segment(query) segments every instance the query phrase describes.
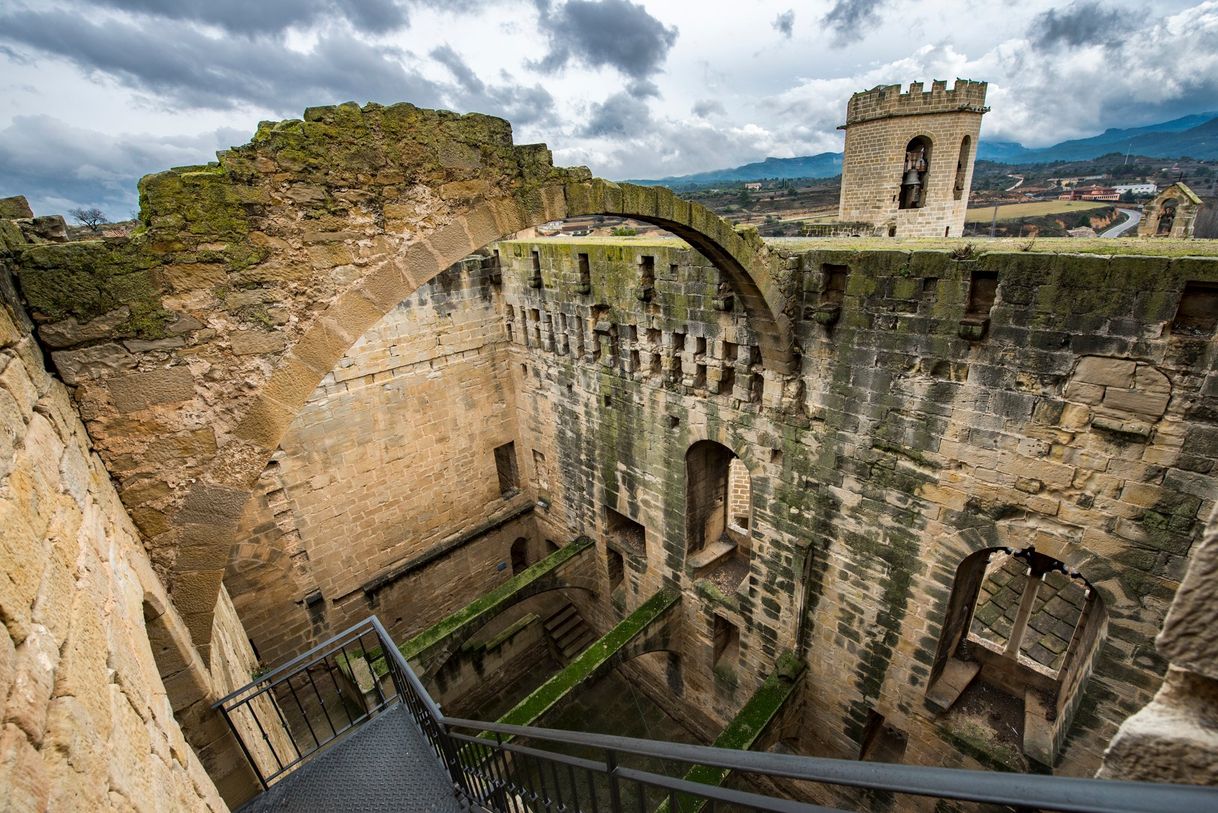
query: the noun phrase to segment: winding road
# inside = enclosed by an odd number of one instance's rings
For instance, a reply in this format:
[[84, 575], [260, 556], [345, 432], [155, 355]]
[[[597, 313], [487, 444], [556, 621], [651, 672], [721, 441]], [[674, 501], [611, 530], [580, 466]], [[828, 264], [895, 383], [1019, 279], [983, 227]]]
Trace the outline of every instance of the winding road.
[[1114, 238], [1119, 237], [1135, 227], [1141, 221], [1142, 217], [1141, 213], [1135, 210], [1122, 208], [1117, 210], [1129, 216], [1125, 220], [1118, 224], [1111, 227], [1098, 235], [1103, 238]]

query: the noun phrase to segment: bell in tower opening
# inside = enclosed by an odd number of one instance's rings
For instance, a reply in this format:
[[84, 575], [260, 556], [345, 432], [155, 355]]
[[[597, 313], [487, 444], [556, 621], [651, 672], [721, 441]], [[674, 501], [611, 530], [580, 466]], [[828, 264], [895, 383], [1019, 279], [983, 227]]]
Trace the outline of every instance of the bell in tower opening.
[[930, 141], [922, 135], [910, 141], [906, 148], [899, 198], [899, 209], [912, 209], [921, 208], [925, 203], [926, 187], [930, 156]]

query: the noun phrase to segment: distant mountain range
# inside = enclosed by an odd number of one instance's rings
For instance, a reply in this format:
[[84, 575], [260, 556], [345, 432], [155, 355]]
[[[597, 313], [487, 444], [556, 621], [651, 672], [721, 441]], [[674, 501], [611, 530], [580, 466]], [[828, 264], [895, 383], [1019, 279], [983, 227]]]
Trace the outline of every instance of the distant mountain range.
[[[1156, 124], [1126, 129], [1111, 128], [1096, 136], [1066, 141], [1044, 148], [1029, 148], [1015, 142], [981, 139], [978, 160], [1010, 164], [1026, 164], [1086, 160], [1115, 152], [1158, 158], [1190, 157], [1201, 160], [1218, 159], [1218, 111], [1191, 115]], [[655, 179], [632, 181], [644, 185], [699, 186], [769, 179], [830, 178], [841, 173], [842, 153], [825, 152], [816, 155], [787, 158], [771, 158], [733, 168]]]

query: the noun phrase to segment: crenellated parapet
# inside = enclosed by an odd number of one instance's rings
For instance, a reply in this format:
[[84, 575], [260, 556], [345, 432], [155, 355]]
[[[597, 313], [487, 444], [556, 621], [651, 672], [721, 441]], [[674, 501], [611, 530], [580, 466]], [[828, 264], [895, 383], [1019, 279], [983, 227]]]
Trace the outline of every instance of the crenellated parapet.
[[853, 94], [848, 103], [846, 122], [841, 129], [862, 122], [878, 119], [936, 113], [948, 113], [965, 112], [983, 114], [990, 109], [984, 105], [989, 83], [957, 78], [952, 89], [948, 90], [946, 80], [934, 80], [929, 91], [923, 91], [923, 82], [911, 82], [908, 92], [901, 93], [901, 85], [881, 85], [871, 89]]

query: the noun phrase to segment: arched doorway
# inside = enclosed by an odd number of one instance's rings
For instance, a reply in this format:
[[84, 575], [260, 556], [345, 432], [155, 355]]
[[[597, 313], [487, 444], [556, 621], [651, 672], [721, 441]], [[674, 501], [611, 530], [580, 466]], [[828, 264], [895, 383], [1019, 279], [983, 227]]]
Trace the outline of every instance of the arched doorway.
[[703, 440], [691, 445], [686, 454], [686, 533], [687, 563], [696, 578], [708, 578], [725, 591], [735, 590], [741, 585], [748, 572], [751, 550], [752, 504], [751, 474], [743, 462], [731, 449], [715, 441]]

